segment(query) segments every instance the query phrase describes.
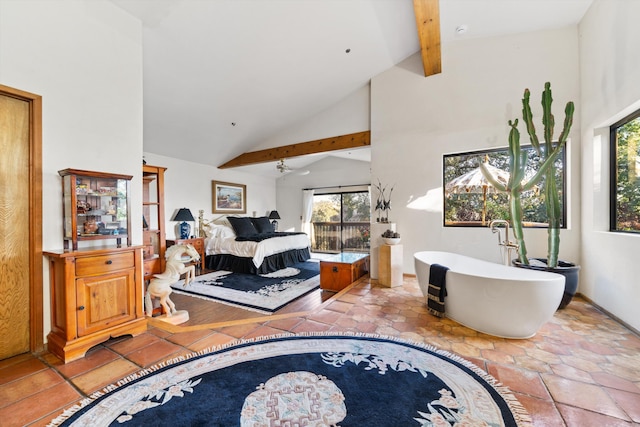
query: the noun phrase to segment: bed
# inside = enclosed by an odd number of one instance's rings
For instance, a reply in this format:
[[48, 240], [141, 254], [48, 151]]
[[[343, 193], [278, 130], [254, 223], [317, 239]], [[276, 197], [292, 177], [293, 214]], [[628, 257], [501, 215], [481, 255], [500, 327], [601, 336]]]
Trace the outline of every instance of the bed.
[[299, 232], [275, 232], [267, 217], [227, 217], [228, 224], [211, 224], [206, 232], [205, 245], [205, 264], [208, 269], [233, 271], [237, 273], [258, 274], [267, 274], [310, 259], [310, 241], [307, 234]]

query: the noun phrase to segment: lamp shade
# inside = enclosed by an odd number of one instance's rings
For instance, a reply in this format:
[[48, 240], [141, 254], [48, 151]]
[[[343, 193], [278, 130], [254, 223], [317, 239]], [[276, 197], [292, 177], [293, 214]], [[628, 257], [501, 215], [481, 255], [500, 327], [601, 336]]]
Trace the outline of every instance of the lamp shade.
[[179, 209], [175, 216], [174, 215], [173, 221], [195, 221], [195, 220], [192, 214], [188, 208], [182, 208], [180, 209]]
[[281, 218], [279, 214], [276, 210], [272, 210], [269, 215], [269, 219], [281, 219]]

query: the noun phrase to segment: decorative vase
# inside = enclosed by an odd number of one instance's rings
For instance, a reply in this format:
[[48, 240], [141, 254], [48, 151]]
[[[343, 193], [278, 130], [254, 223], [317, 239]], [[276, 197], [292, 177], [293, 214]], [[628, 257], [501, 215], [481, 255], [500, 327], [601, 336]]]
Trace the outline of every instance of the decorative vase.
[[[517, 260], [513, 260], [512, 263], [516, 267], [549, 272], [560, 274], [565, 277], [565, 288], [563, 296], [558, 308], [559, 309], [565, 308], [571, 301], [577, 291], [579, 280], [579, 273], [580, 267], [571, 262], [558, 261], [558, 267], [552, 268], [545, 266], [526, 265]], [[546, 258], [531, 258], [546, 264]]]
[[189, 224], [185, 221], [183, 221], [179, 226], [180, 234], [180, 238], [183, 239], [188, 239], [190, 234], [190, 228], [191, 230], [190, 224]]

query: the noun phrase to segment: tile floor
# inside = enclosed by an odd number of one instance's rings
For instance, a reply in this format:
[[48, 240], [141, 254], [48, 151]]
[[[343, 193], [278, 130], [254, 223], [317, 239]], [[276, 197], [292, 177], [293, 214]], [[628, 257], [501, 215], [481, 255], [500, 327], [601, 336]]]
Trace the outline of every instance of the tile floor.
[[402, 287], [392, 288], [381, 287], [365, 277], [336, 299], [326, 303], [318, 310], [305, 316], [174, 333], [151, 326], [147, 333], [134, 337], [114, 339], [89, 351], [85, 358], [64, 365], [51, 354], [46, 353], [37, 357], [25, 355], [0, 362], [0, 426], [44, 426], [63, 410], [88, 395], [140, 369], [186, 353], [214, 347], [234, 340], [288, 332], [295, 333], [313, 331], [354, 331], [402, 337], [412, 341], [424, 342], [458, 354], [478, 365], [510, 388], [532, 416], [535, 426], [640, 426], [640, 338], [580, 298], [574, 299], [568, 308], [557, 312], [553, 320], [544, 326], [534, 338], [525, 340], [506, 340], [478, 333], [447, 319], [439, 319], [427, 314], [415, 277], [406, 277]]

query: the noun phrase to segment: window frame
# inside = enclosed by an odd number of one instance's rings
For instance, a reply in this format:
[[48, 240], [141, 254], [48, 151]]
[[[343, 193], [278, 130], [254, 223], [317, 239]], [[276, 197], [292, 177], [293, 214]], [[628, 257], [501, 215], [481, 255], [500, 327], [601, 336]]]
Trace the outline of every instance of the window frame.
[[[458, 156], [474, 156], [483, 157], [484, 155], [499, 152], [505, 152], [508, 158], [508, 146], [462, 152], [443, 154], [442, 159], [442, 186], [443, 208], [442, 223], [443, 227], [460, 228], [486, 228], [488, 223], [484, 225], [479, 220], [477, 224], [461, 223], [447, 223], [446, 218], [446, 198], [447, 200], [445, 176], [446, 168], [446, 158]], [[568, 215], [567, 194], [568, 182], [567, 167], [568, 148], [569, 140], [564, 145], [561, 157], [562, 163], [562, 173], [563, 177], [561, 185], [562, 194], [561, 201], [562, 210], [561, 229], [567, 229], [567, 219]], [[548, 222], [543, 225], [539, 223], [532, 224], [526, 222], [522, 225], [526, 228], [548, 228]], [[521, 145], [521, 149], [534, 149], [531, 144]], [[546, 144], [542, 140], [540, 144]]]
[[[340, 231], [339, 248], [336, 248], [341, 252], [345, 251], [350, 252], [363, 252], [364, 250], [355, 251], [345, 245], [346, 238], [345, 237], [345, 224], [349, 224], [350, 221], [344, 221], [344, 196], [351, 194], [367, 194], [369, 201], [369, 216], [368, 221], [359, 221], [362, 222], [366, 222], [370, 225], [367, 231], [369, 236], [369, 249], [370, 251], [371, 215], [371, 192], [370, 187], [368, 184], [366, 188], [360, 189], [344, 190], [340, 190], [341, 186], [334, 190], [334, 187], [328, 187], [333, 190], [320, 190], [314, 193], [313, 197], [314, 199], [313, 203], [315, 209], [316, 197], [327, 196], [339, 196], [339, 213], [340, 221], [336, 223], [339, 224]], [[312, 251], [320, 253], [336, 253], [331, 251], [322, 250], [316, 246], [315, 235], [312, 244]], [[311, 224], [315, 223], [312, 219]], [[359, 187], [357, 186], [348, 186], [351, 187]]]
[[611, 125], [609, 131], [609, 143], [610, 153], [609, 158], [610, 164], [609, 183], [610, 181], [609, 202], [609, 231], [617, 233], [640, 234], [640, 230], [624, 230], [618, 229], [617, 218], [618, 174], [618, 151], [617, 130], [624, 125], [636, 119], [640, 118], [640, 109], [635, 111], [616, 122]]

